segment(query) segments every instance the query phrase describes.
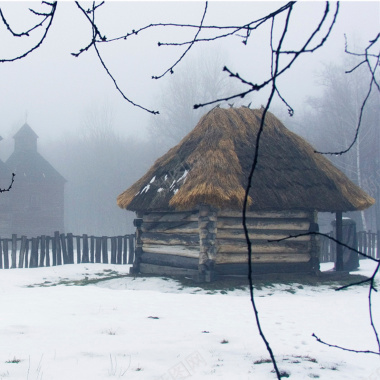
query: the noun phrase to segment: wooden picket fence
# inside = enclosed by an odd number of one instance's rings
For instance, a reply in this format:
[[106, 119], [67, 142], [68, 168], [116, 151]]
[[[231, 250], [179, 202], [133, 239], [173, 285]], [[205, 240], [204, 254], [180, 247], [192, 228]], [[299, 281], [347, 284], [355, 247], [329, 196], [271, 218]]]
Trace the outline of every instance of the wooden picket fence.
[[129, 235], [109, 237], [105, 236], [99, 237], [85, 235], [61, 234], [55, 231], [54, 236], [41, 236], [34, 238], [28, 238], [25, 236], [18, 237], [14, 234], [11, 238], [0, 238], [0, 269], [19, 268], [28, 268], [45, 267], [67, 264], [92, 263], [133, 264], [134, 255], [135, 235]]
[[[356, 233], [357, 247], [352, 247], [357, 249], [361, 252], [376, 259], [380, 259], [380, 231], [375, 232], [367, 231], [361, 231]], [[336, 243], [330, 239], [320, 236], [320, 243], [321, 247], [320, 252], [320, 262], [335, 262], [336, 256]], [[327, 235], [334, 237], [334, 233], [330, 231]]]

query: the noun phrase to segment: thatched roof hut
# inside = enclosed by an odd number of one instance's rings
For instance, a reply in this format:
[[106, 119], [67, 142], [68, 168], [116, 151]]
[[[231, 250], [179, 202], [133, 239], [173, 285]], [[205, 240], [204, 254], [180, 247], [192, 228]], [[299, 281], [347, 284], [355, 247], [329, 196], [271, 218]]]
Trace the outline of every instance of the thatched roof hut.
[[[168, 213], [166, 217], [179, 212], [195, 212], [206, 205], [213, 212], [216, 219], [226, 217], [228, 213], [236, 218], [241, 213], [247, 181], [253, 158], [257, 136], [263, 111], [243, 107], [235, 109], [215, 108], [203, 116], [195, 128], [177, 145], [156, 161], [149, 171], [131, 187], [118, 196], [117, 201], [119, 206], [138, 213], [142, 219], [153, 213]], [[253, 176], [252, 187], [249, 194], [249, 208], [252, 218], [260, 214], [277, 213], [266, 217], [272, 219], [282, 213], [286, 215], [306, 219], [315, 224], [315, 214], [319, 211], [336, 212], [362, 210], [372, 205], [374, 200], [353, 183], [324, 156], [314, 153], [313, 147], [300, 137], [290, 131], [272, 114], [268, 112], [260, 144], [258, 164]], [[224, 248], [216, 237], [216, 257]], [[142, 241], [147, 230], [142, 227]], [[220, 230], [220, 223], [216, 222], [216, 231]]]

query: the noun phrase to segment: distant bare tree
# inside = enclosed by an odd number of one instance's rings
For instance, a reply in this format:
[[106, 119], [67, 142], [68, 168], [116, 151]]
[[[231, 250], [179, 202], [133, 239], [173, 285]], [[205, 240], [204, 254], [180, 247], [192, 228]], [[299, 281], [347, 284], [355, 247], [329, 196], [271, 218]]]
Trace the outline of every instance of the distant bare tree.
[[[203, 99], [204, 100], [226, 96], [232, 91], [239, 91], [239, 84], [230, 81], [228, 77], [222, 71], [227, 59], [221, 49], [214, 49], [202, 49], [195, 58], [189, 58], [179, 67], [174, 76], [168, 79], [161, 88], [158, 103], [161, 115], [151, 116], [150, 129], [151, 134], [156, 141], [160, 141], [161, 148], [166, 151], [167, 149], [176, 144], [188, 133], [193, 129], [203, 114], [214, 106], [209, 106], [194, 110], [193, 105]], [[229, 106], [238, 107], [242, 100], [238, 100]], [[221, 106], [227, 107], [227, 102], [222, 102]]]
[[[308, 139], [321, 151], [340, 151], [347, 148], [351, 144], [355, 137], [361, 106], [368, 90], [368, 83], [370, 79], [370, 75], [363, 66], [351, 74], [345, 73], [346, 69], [354, 65], [353, 58], [348, 57], [341, 63], [327, 66], [319, 75], [320, 83], [323, 87], [323, 92], [321, 96], [309, 99], [310, 110], [301, 117], [299, 123], [304, 126], [308, 125]], [[340, 155], [332, 155], [331, 160], [352, 180], [371, 195], [376, 197], [376, 185], [380, 180], [378, 174], [380, 170], [376, 152], [379, 142], [378, 138], [380, 121], [380, 92], [373, 92], [368, 99], [365, 110], [361, 119], [361, 131], [356, 138], [356, 142], [346, 154]], [[361, 228], [367, 230], [367, 223], [365, 215], [371, 210], [361, 211]]]

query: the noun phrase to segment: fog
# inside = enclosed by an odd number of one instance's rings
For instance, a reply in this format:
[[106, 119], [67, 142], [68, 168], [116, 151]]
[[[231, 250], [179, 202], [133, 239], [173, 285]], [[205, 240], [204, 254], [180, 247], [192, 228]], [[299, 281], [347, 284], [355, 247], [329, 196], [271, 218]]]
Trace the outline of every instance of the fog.
[[[159, 109], [164, 87], [184, 70], [186, 60], [200, 60], [206, 50], [221, 52], [228, 62], [229, 68], [251, 82], [259, 82], [268, 76], [270, 59], [268, 54], [269, 29], [265, 28], [250, 39], [247, 45], [242, 44], [240, 38], [233, 37], [213, 43], [195, 45], [181, 63], [174, 69], [174, 73], [156, 81], [151, 78], [165, 72], [181, 55], [186, 48], [182, 46], [157, 46], [157, 42], [176, 42], [192, 40], [195, 30], [164, 27], [147, 29], [125, 40], [100, 45], [100, 51], [108, 68], [125, 94], [133, 101], [149, 109], [160, 111], [160, 115], [154, 116], [124, 100], [100, 63], [93, 48], [77, 57], [72, 56], [91, 42], [91, 26], [74, 2], [59, 2], [53, 23], [46, 39], [40, 47], [25, 58], [12, 62], [0, 63], [1, 88], [0, 93], [0, 135], [4, 138], [0, 146], [0, 156], [4, 161], [12, 151], [12, 136], [26, 121], [39, 136], [39, 150], [68, 180], [66, 191], [66, 229], [77, 229], [87, 233], [107, 233], [102, 228], [88, 225], [86, 221], [74, 217], [72, 209], [78, 209], [77, 201], [87, 210], [96, 209], [100, 203], [116, 209], [116, 196], [141, 176], [162, 152], [151, 137], [152, 118], [165, 118], [165, 110]], [[338, 61], [344, 53], [346, 35], [350, 48], [363, 47], [380, 32], [380, 2], [357, 2], [341, 2], [337, 22], [325, 46], [315, 53], [303, 56], [278, 83], [282, 95], [294, 109], [296, 115], [302, 111], [309, 96], [319, 94], [321, 90], [316, 81], [317, 75], [328, 63]], [[102, 34], [109, 39], [153, 23], [166, 23], [199, 24], [205, 7], [203, 2], [117, 2], [105, 2], [98, 12], [96, 22]], [[242, 25], [261, 17], [285, 3], [275, 2], [213, 2], [209, 3], [204, 25]], [[295, 13], [296, 27], [291, 28], [289, 49], [298, 48], [309, 31], [316, 26], [323, 14], [325, 3], [304, 1], [297, 5]], [[78, 162], [83, 162], [83, 156], [75, 163], [74, 156], [91, 150], [90, 145], [106, 135], [108, 130], [119, 155], [103, 166], [98, 162], [91, 180], [85, 178], [91, 166], [79, 168]], [[9, 24], [17, 32], [28, 29], [37, 19], [27, 8], [44, 11], [48, 8], [37, 2], [0, 2], [0, 6]], [[0, 59], [14, 57], [27, 50], [41, 37], [42, 29], [29, 37], [13, 38], [4, 24], [0, 23]], [[116, 210], [118, 216], [111, 218], [118, 227], [112, 228], [112, 233], [122, 233], [130, 224], [122, 210]], [[79, 196], [78, 187], [87, 187], [85, 193], [95, 193], [95, 187], [101, 187], [99, 183], [106, 184], [100, 192], [107, 195], [107, 202], [103, 198]], [[265, 103], [266, 91], [243, 100], [247, 104], [251, 101], [256, 108]], [[111, 144], [107, 150], [94, 148], [93, 154], [103, 155], [113, 149]], [[275, 107], [286, 114], [286, 108], [278, 101]], [[105, 116], [104, 109], [109, 110], [104, 124], [98, 122]], [[110, 167], [116, 168], [112, 176], [107, 176]], [[104, 216], [108, 208], [101, 208], [97, 211]], [[96, 136], [95, 130], [101, 130], [103, 134]], [[84, 3], [88, 8], [92, 3]]]

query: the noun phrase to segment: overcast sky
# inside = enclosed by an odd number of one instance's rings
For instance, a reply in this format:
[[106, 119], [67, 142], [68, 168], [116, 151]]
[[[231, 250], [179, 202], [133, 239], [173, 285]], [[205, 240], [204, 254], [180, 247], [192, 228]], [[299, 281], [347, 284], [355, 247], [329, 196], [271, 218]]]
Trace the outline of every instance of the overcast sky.
[[[76, 59], [71, 54], [86, 46], [91, 40], [91, 27], [74, 2], [60, 2], [50, 31], [46, 40], [40, 48], [22, 60], [12, 63], [0, 63], [0, 135], [8, 139], [26, 120], [43, 140], [55, 139], [79, 130], [82, 126], [87, 113], [108, 104], [114, 115], [114, 125], [116, 130], [124, 134], [145, 135], [150, 117], [147, 113], [132, 106], [122, 99], [97, 59], [92, 49]], [[127, 40], [112, 44], [105, 44], [100, 47], [106, 63], [121, 87], [130, 98], [148, 108], [158, 111], [158, 99], [162, 84], [171, 77], [153, 81], [150, 76], [162, 74], [182, 53], [185, 48], [157, 47], [157, 41], [168, 42], [191, 39], [195, 30], [190, 31], [166, 28], [147, 30]], [[280, 83], [283, 94], [296, 110], [301, 108], [306, 97], [319, 91], [315, 85], [315, 74], [325, 63], [337, 61], [344, 51], [344, 32], [350, 43], [366, 44], [380, 32], [380, 2], [351, 2], [343, 1], [335, 27], [325, 47], [315, 55], [303, 58]], [[108, 2], [100, 9], [97, 21], [102, 33], [112, 38], [151, 23], [168, 22], [196, 24], [200, 22], [206, 3], [198, 2]], [[267, 33], [257, 33], [245, 47], [237, 37], [218, 43], [226, 51], [232, 71], [238, 72], [247, 79], [254, 82], [263, 78], [268, 67], [262, 48], [268, 44]], [[250, 22], [286, 3], [274, 2], [218, 2], [210, 1], [204, 24], [232, 25]], [[324, 2], [303, 2], [297, 4], [291, 42], [297, 44], [300, 37], [322, 17]], [[0, 2], [0, 6], [12, 27], [17, 31], [22, 31], [31, 25], [36, 16], [30, 17], [28, 6], [40, 11], [49, 9], [38, 2]], [[34, 37], [10, 38], [5, 26], [0, 24], [0, 58], [9, 58], [33, 44]], [[189, 57], [199, 54], [201, 47], [195, 47]]]

